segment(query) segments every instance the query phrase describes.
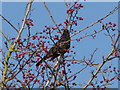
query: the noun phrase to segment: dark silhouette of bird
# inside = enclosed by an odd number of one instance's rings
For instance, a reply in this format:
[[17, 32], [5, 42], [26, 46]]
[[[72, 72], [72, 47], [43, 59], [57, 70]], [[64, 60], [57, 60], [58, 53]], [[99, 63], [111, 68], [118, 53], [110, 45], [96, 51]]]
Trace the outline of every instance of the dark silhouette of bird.
[[47, 53], [36, 65], [37, 68], [42, 62], [43, 61], [49, 58], [52, 58], [49, 60], [52, 60], [58, 57], [59, 56], [64, 56], [64, 55], [68, 50], [70, 47], [70, 33], [68, 29], [64, 29], [63, 34], [62, 33], [60, 40], [59, 38], [58, 42], [56, 42], [53, 46], [52, 48], [51, 46], [51, 48]]

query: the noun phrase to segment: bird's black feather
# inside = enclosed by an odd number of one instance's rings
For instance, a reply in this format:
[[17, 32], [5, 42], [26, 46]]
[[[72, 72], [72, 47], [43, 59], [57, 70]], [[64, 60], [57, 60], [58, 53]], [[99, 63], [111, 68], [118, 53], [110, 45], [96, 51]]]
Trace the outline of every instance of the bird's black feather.
[[57, 42], [52, 46], [54, 47], [50, 47], [52, 48], [47, 52], [47, 54], [41, 59], [42, 60], [35, 65], [38, 66], [41, 64], [39, 63], [43, 63], [41, 62], [51, 57], [51, 61], [52, 60], [56, 58], [60, 55], [64, 56], [63, 55], [68, 51], [66, 50], [70, 48], [70, 33], [68, 29], [64, 29], [63, 34], [61, 36], [60, 40], [57, 41], [59, 42]]

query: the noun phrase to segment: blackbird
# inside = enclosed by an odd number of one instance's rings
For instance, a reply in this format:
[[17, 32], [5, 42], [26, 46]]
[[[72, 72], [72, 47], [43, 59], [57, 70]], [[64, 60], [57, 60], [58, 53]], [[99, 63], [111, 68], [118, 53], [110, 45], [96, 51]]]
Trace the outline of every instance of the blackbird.
[[49, 60], [52, 60], [56, 58], [61, 55], [61, 56], [65, 56], [63, 55], [69, 50], [70, 46], [70, 33], [68, 29], [64, 29], [63, 34], [62, 34], [60, 39], [52, 46], [54, 47], [51, 47], [49, 51], [47, 53], [36, 65], [37, 67], [45, 60], [49, 58], [52, 58]]

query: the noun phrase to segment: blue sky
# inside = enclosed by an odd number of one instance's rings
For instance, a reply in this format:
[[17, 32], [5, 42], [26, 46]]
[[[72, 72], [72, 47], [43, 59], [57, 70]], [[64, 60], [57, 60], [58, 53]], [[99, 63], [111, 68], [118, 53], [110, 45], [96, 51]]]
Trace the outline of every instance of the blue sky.
[[[77, 48], [73, 49], [78, 53], [75, 56], [76, 59], [83, 59], [84, 56], [89, 59], [90, 58], [90, 54], [97, 48], [98, 48], [98, 50], [95, 57], [95, 62], [99, 63], [100, 62], [101, 62], [103, 54], [105, 57], [109, 52], [111, 50], [111, 46], [109, 38], [105, 37], [102, 32], [101, 34], [100, 32], [95, 39], [92, 39], [92, 37], [86, 38], [84, 39], [79, 42], [73, 41], [71, 46], [73, 45]], [[91, 2], [87, 3], [83, 3], [84, 8], [80, 10], [80, 11], [79, 15], [84, 18], [84, 20], [79, 22], [79, 26], [74, 28], [77, 31], [89, 25], [95, 21], [103, 17], [107, 14], [117, 6], [117, 3], [113, 2], [110, 3], [106, 2], [102, 3], [104, 2], [96, 3]], [[33, 27], [32, 28], [32, 33], [39, 32], [43, 30], [45, 25], [47, 25], [51, 27], [55, 26], [54, 25], [51, 20], [48, 13], [47, 12], [42, 3], [38, 2], [37, 2], [33, 4], [32, 8], [32, 10], [33, 8], [31, 17], [34, 21], [35, 26]], [[6, 2], [8, 3], [3, 3], [2, 9], [3, 13], [2, 14], [14, 25], [18, 28], [18, 23], [22, 24], [22, 20], [25, 12], [26, 3], [24, 2], [14, 3]], [[64, 22], [65, 18], [65, 12], [66, 8], [64, 4], [65, 3], [47, 3], [47, 5], [51, 11], [56, 22], [60, 23]], [[3, 20], [3, 27], [2, 29], [5, 34], [10, 37], [16, 37], [17, 33], [15, 33], [13, 29], [5, 22]], [[79, 78], [75, 81], [81, 83], [82, 81], [87, 82], [89, 79], [91, 75], [88, 75], [88, 77], [84, 78], [84, 74], [85, 76], [87, 71], [88, 74], [93, 69], [89, 69], [80, 74], [78, 74]], [[110, 21], [117, 24], [118, 22], [118, 15], [116, 11], [115, 13], [104, 20], [105, 23], [110, 22]], [[87, 28], [87, 33], [92, 32], [93, 30], [97, 30], [96, 31], [101, 29], [100, 24], [96, 24], [95, 26], [88, 29]], [[73, 65], [73, 68], [70, 68], [75, 72], [77, 72], [79, 67], [81, 66]], [[82, 33], [77, 35], [71, 38], [74, 38], [72, 39], [82, 36], [85, 32]], [[113, 61], [113, 66], [117, 66], [118, 61]], [[113, 87], [117, 87], [117, 82], [114, 83]], [[24, 31], [23, 37], [26, 37], [26, 35]], [[110, 64], [109, 62], [108, 64]], [[106, 65], [105, 67], [107, 67]], [[75, 67], [77, 68], [74, 68]], [[82, 79], [83, 78], [85, 79]]]

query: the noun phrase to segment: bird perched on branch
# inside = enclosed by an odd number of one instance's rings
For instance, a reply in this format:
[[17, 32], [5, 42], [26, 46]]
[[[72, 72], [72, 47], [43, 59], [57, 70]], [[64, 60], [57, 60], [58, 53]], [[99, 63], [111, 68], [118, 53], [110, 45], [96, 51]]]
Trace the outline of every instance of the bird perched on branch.
[[70, 33], [68, 29], [64, 29], [63, 34], [61, 36], [60, 40], [57, 41], [59, 42], [56, 42], [53, 46], [52, 48], [51, 46], [51, 48], [47, 53], [36, 65], [38, 67], [42, 62], [43, 61], [49, 58], [52, 58], [49, 60], [52, 60], [56, 58], [61, 55], [62, 56], [69, 50], [70, 46]]

